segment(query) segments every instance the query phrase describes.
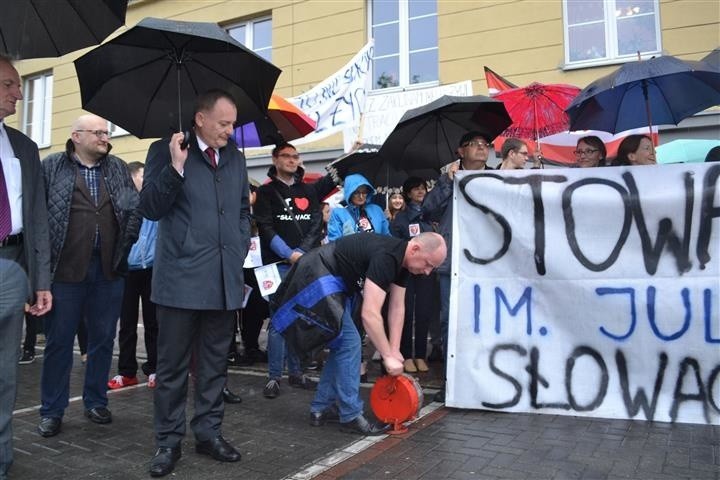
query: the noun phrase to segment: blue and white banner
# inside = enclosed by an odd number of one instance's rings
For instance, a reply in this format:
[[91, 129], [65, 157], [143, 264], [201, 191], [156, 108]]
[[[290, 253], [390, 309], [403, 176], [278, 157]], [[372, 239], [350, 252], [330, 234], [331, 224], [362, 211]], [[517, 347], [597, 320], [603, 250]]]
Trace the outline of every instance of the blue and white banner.
[[720, 425], [720, 164], [708, 164], [511, 171], [460, 171], [455, 180], [447, 402], [451, 407]]

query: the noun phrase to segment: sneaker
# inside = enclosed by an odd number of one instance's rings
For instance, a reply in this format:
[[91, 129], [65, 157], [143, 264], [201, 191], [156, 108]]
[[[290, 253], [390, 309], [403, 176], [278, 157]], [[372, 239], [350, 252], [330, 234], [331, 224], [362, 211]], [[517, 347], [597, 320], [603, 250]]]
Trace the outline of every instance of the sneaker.
[[306, 390], [317, 390], [317, 384], [309, 379], [304, 375], [290, 375], [288, 379], [290, 386], [294, 388], [298, 388]]
[[108, 388], [112, 390], [126, 387], [138, 384], [138, 380], [136, 376], [130, 377], [125, 376], [121, 375], [117, 375], [111, 379], [108, 383]]
[[33, 363], [35, 359], [35, 355], [33, 351], [24, 350], [18, 362], [21, 365], [29, 364]]
[[156, 375], [157, 374], [153, 373], [148, 376], [147, 388], [155, 388], [156, 386]]
[[267, 383], [263, 390], [263, 396], [270, 399], [275, 398], [280, 395], [280, 387], [278, 381], [274, 379], [270, 379]]

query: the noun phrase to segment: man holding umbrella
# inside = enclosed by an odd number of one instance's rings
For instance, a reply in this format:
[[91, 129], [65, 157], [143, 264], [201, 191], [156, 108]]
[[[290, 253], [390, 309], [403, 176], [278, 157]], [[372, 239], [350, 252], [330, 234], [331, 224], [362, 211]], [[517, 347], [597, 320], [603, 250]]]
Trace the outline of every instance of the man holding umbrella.
[[[453, 210], [452, 205], [453, 183], [454, 174], [460, 169], [467, 170], [477, 170], [492, 169], [486, 165], [491, 146], [488, 136], [478, 131], [471, 131], [466, 133], [461, 137], [457, 151], [459, 160], [450, 164], [444, 174], [440, 176], [435, 186], [426, 196], [423, 203], [423, 212], [426, 220], [430, 222], [437, 222], [439, 226], [439, 231], [445, 239], [449, 250], [451, 249], [452, 235], [452, 222]], [[440, 320], [442, 340], [445, 356], [447, 352], [451, 263], [449, 255], [437, 269], [440, 286]], [[436, 394], [435, 400], [444, 402], [445, 391], [443, 390]]]
[[185, 434], [185, 406], [191, 357], [194, 365], [192, 373], [195, 381], [194, 417], [190, 423], [196, 440], [196, 451], [223, 462], [240, 461], [240, 454], [222, 436], [221, 427], [224, 411], [222, 392], [226, 382], [226, 360], [235, 311], [243, 307], [243, 263], [248, 250], [250, 237], [250, 218], [247, 170], [245, 159], [231, 139], [237, 115], [235, 99], [223, 90], [211, 90], [198, 96], [194, 110], [194, 131], [184, 149], [182, 132], [154, 143], [148, 153], [140, 209], [145, 218], [159, 221], [152, 285], [152, 301], [157, 304], [158, 336], [157, 385], [154, 400], [157, 450], [150, 466], [150, 475], [156, 477], [170, 474], [181, 455], [181, 442]]

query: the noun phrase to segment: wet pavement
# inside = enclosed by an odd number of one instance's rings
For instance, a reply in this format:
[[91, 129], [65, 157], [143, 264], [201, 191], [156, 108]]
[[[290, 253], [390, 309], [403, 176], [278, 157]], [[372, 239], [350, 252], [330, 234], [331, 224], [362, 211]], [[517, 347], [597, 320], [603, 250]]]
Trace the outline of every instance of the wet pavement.
[[[222, 434], [243, 454], [240, 463], [225, 464], [195, 453], [193, 436], [189, 431], [183, 444], [183, 455], [170, 479], [310, 479], [496, 479], [720, 479], [720, 427], [528, 414], [516, 414], [450, 409], [430, 401], [442, 377], [441, 364], [431, 364], [431, 372], [418, 376], [425, 389], [426, 402], [419, 419], [406, 434], [368, 438], [340, 432], [337, 426], [309, 427], [308, 415], [312, 392], [290, 388], [283, 380], [280, 397], [272, 400], [264, 399], [265, 364], [229, 371], [229, 388], [243, 397], [243, 404], [226, 406]], [[14, 416], [15, 462], [10, 474], [10, 480], [99, 479], [133, 480], [150, 478], [146, 470], [154, 451], [152, 421], [152, 391], [144, 383], [109, 393], [113, 422], [108, 425], [97, 425], [84, 418], [81, 396], [84, 368], [77, 353], [71, 379], [71, 403], [65, 415], [62, 431], [57, 437], [42, 438], [37, 432], [42, 345], [38, 345], [38, 356], [34, 364], [20, 366], [18, 399]], [[362, 387], [367, 412], [371, 383]], [[379, 374], [379, 365], [371, 362], [370, 381]]]

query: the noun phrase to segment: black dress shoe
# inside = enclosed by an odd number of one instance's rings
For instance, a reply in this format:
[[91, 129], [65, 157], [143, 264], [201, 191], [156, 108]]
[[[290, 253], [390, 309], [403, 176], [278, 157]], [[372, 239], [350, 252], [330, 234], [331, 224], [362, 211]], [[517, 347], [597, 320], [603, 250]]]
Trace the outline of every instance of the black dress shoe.
[[105, 407], [94, 407], [96, 408], [89, 409], [85, 411], [85, 416], [90, 420], [95, 423], [100, 424], [107, 424], [112, 422], [112, 415], [110, 411]]
[[384, 424], [371, 423], [361, 414], [350, 422], [340, 423], [340, 427], [341, 431], [351, 433], [357, 433], [368, 436], [382, 435], [389, 429], [390, 425]]
[[226, 386], [222, 391], [222, 394], [224, 402], [228, 404], [237, 404], [242, 403], [242, 398], [238, 395], [229, 390]]
[[62, 423], [62, 419], [58, 417], [42, 417], [40, 422], [38, 426], [38, 431], [42, 437], [51, 437], [56, 435], [60, 432]]
[[241, 454], [220, 435], [211, 440], [196, 443], [196, 453], [205, 454], [210, 456], [214, 459], [223, 462], [238, 462], [241, 458]]
[[181, 447], [159, 447], [150, 463], [149, 473], [153, 477], [160, 477], [170, 474], [174, 469], [175, 465], [181, 456]]
[[321, 426], [328, 422], [339, 422], [339, 413], [336, 405], [334, 404], [321, 412], [310, 412], [310, 426]]

